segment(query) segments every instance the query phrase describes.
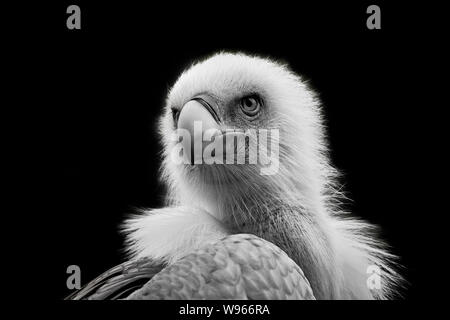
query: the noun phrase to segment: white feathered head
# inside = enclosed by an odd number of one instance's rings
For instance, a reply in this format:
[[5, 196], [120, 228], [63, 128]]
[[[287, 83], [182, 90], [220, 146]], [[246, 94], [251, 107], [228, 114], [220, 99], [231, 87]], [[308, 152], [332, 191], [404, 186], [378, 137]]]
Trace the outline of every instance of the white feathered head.
[[[326, 194], [334, 172], [327, 162], [325, 142], [319, 103], [315, 95], [300, 77], [291, 72], [285, 65], [263, 58], [240, 54], [220, 53], [193, 65], [183, 73], [172, 87], [168, 96], [164, 114], [160, 122], [160, 131], [164, 147], [163, 177], [169, 182], [171, 199], [181, 203], [196, 200], [203, 201], [207, 198], [216, 200], [218, 195], [239, 202], [240, 197], [265, 196], [267, 192], [288, 199], [293, 197], [297, 200], [302, 197], [304, 206], [313, 207], [323, 202], [319, 199]], [[174, 149], [180, 140], [174, 139], [174, 133], [181, 128], [186, 129], [191, 133], [191, 144], [185, 145], [183, 152], [193, 151], [188, 156], [193, 163], [195, 150], [188, 147], [193, 145], [194, 134], [193, 125], [195, 121], [203, 122], [202, 133], [212, 128], [220, 131], [224, 135], [214, 134], [210, 139], [220, 144], [224, 141], [223, 154], [214, 149], [212, 154], [224, 161], [232, 149], [235, 161], [245, 154], [245, 164], [205, 164], [208, 160], [203, 152], [200, 157], [201, 164], [184, 163], [180, 164], [173, 160]], [[244, 135], [247, 139], [244, 148], [226, 149], [226, 143]], [[256, 156], [257, 162], [252, 162], [248, 157]], [[200, 148], [205, 152], [205, 141]]]

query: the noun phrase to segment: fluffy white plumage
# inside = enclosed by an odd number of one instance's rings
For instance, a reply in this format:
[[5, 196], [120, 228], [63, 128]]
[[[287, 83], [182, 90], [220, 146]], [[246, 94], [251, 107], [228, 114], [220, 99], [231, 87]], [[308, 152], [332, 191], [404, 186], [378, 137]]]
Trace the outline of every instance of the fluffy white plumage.
[[[160, 121], [160, 132], [163, 149], [162, 179], [168, 185], [167, 208], [151, 210], [128, 221], [124, 228], [128, 234], [129, 250], [134, 256], [159, 258], [172, 263], [190, 251], [209, 241], [217, 240], [226, 234], [239, 233], [251, 233], [272, 242], [284, 250], [302, 269], [310, 282], [316, 297], [320, 299], [359, 299], [388, 298], [393, 293], [400, 278], [391, 267], [392, 256], [384, 250], [384, 243], [372, 236], [374, 227], [362, 221], [353, 219], [339, 208], [342, 195], [337, 187], [337, 172], [329, 163], [323, 122], [319, 101], [303, 80], [283, 65], [267, 59], [240, 54], [220, 53], [193, 65], [181, 75], [170, 91], [163, 116]], [[265, 176], [259, 174], [258, 165], [179, 165], [170, 160], [170, 153], [175, 143], [169, 137], [175, 128], [171, 109], [181, 107], [199, 93], [207, 93], [216, 99], [222, 107], [222, 129], [233, 128], [279, 128], [280, 166], [277, 175]], [[233, 111], [233, 101], [248, 94], [258, 94], [265, 101], [265, 108], [257, 121], [246, 121]], [[382, 273], [382, 290], [370, 290], [367, 285], [367, 268], [371, 265], [380, 266]]]
[[152, 210], [150, 214], [145, 214], [141, 217], [129, 220], [126, 226], [128, 230], [135, 230], [132, 234], [133, 245], [132, 249], [136, 258], [151, 257], [168, 263], [172, 263], [180, 258], [187, 253], [199, 248], [206, 243], [217, 240], [229, 234], [224, 225], [218, 220], [203, 210], [195, 207], [169, 207], [161, 209]]

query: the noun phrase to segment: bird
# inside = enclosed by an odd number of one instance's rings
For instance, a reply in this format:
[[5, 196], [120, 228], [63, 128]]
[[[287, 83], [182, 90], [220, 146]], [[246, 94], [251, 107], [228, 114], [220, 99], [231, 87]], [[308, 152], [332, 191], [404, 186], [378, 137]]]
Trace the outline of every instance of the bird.
[[[390, 299], [398, 296], [403, 280], [398, 271], [398, 260], [377, 234], [377, 227], [353, 216], [342, 207], [346, 197], [342, 189], [340, 173], [331, 163], [323, 109], [319, 97], [304, 79], [283, 62], [270, 58], [238, 52], [219, 52], [194, 62], [184, 70], [169, 90], [158, 125], [158, 131], [162, 148], [160, 177], [166, 188], [164, 207], [139, 211], [124, 222], [121, 228], [126, 237], [127, 261], [111, 269], [68, 297], [68, 299], [294, 299], [365, 299]], [[226, 142], [245, 137], [240, 147], [225, 148]], [[378, 270], [378, 285], [370, 286], [371, 269]], [[179, 131], [189, 134], [191, 139], [180, 138]], [[231, 163], [224, 163], [224, 157], [233, 156]], [[252, 152], [257, 160], [250, 163]], [[236, 163], [237, 159], [243, 159], [244, 163]]]

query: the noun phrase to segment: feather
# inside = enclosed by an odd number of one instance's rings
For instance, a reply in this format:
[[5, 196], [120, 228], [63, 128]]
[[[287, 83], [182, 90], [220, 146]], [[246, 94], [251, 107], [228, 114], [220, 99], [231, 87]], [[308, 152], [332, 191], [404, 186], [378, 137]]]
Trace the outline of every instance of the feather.
[[155, 275], [161, 271], [166, 266], [162, 263], [146, 258], [128, 261], [112, 268], [90, 282], [81, 289], [66, 297], [66, 300], [82, 300], [86, 299], [91, 300], [103, 300], [108, 299], [112, 300], [124, 298], [129, 295], [130, 291], [134, 291], [138, 289]]
[[163, 270], [154, 277], [140, 289], [131, 294], [127, 299], [134, 300], [169, 299], [249, 299], [253, 300], [266, 299], [302, 299], [306, 300], [315, 299], [308, 281], [299, 267], [284, 252], [274, 245], [258, 237], [247, 234], [237, 234], [228, 236], [194, 251]]

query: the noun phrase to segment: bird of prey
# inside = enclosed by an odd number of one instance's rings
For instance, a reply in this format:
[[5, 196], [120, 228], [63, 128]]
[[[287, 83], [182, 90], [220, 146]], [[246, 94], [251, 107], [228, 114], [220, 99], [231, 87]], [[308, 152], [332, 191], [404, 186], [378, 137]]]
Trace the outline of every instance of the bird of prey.
[[[221, 52], [193, 64], [181, 74], [169, 92], [159, 124], [162, 152], [161, 178], [167, 187], [166, 207], [142, 211], [125, 222], [123, 228], [127, 236], [128, 261], [106, 272], [69, 297], [73, 299], [386, 299], [396, 296], [401, 278], [395, 270], [395, 257], [387, 251], [383, 242], [377, 238], [372, 225], [352, 217], [340, 208], [343, 197], [338, 181], [338, 173], [330, 163], [321, 106], [318, 98], [302, 78], [294, 73], [286, 65], [270, 59], [238, 53]], [[229, 142], [244, 136], [244, 143], [237, 147]], [[190, 137], [174, 135], [182, 129]], [[232, 154], [230, 162], [223, 160]], [[245, 163], [236, 163], [239, 158]]]

